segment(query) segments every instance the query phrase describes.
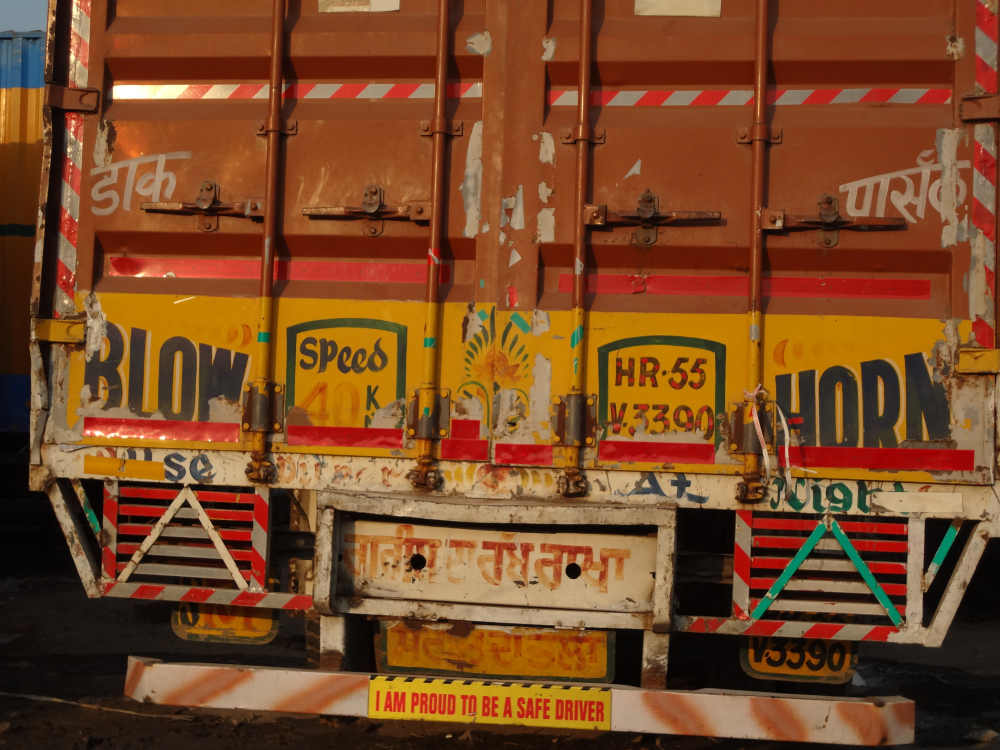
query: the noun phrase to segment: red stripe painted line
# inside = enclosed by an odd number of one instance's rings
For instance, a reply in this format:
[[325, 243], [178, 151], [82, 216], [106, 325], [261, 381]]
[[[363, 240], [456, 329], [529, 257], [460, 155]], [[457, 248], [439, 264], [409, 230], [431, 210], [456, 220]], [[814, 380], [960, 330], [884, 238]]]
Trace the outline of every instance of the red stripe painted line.
[[[252, 511], [248, 511], [212, 508], [205, 508], [206, 515], [213, 520], [224, 520], [246, 522], [253, 522]], [[159, 518], [165, 514], [167, 507], [163, 506], [153, 506], [122, 504], [119, 509], [120, 515], [128, 515], [152, 518]]]
[[673, 463], [714, 464], [715, 448], [714, 443], [699, 444], [695, 443], [679, 443], [606, 440], [599, 444], [599, 460], [609, 462]]
[[[769, 89], [767, 96], [767, 104], [781, 106], [830, 105], [867, 103], [914, 104], [944, 104], [951, 101], [952, 92], [950, 88], [843, 88], [839, 89]], [[592, 89], [590, 95], [591, 106], [625, 107], [696, 106], [750, 106], [753, 102], [753, 92], [748, 89], [676, 90]], [[547, 91], [546, 100], [551, 106], [576, 106], [578, 89], [557, 89]]]
[[[858, 552], [907, 552], [907, 542], [900, 542], [873, 540], [862, 540], [852, 539], [851, 542]], [[807, 539], [803, 537], [779, 537], [755, 536], [753, 540], [753, 546], [768, 549], [800, 549]]]
[[897, 628], [889, 626], [874, 626], [871, 631], [861, 639], [865, 641], [887, 641], [891, 634], [899, 632]]
[[255, 593], [248, 591], [243, 591], [232, 600], [231, 605], [238, 606], [247, 606], [252, 607], [257, 605], [267, 594], [265, 593]]
[[[356, 283], [401, 283], [424, 284], [427, 276], [426, 263], [398, 263], [277, 260], [275, 264], [275, 279], [302, 281], [338, 281]], [[199, 258], [182, 258], [117, 256], [110, 258], [108, 275], [119, 277], [157, 278], [162, 277], [181, 278], [260, 279], [260, 260], [223, 260]], [[443, 263], [439, 278], [441, 283], [451, 283], [451, 266]]]
[[313, 600], [311, 596], [303, 595], [299, 595], [292, 598], [285, 604], [280, 609], [291, 610], [307, 610], [312, 608], [313, 604]]
[[[771, 297], [900, 299], [927, 300], [931, 298], [930, 280], [920, 279], [893, 279], [768, 277], [762, 280], [763, 294]], [[585, 292], [595, 294], [632, 294], [642, 289], [635, 281], [640, 278], [645, 284], [644, 294], [683, 296], [745, 296], [747, 292], [747, 279], [741, 276], [679, 276], [653, 275], [644, 277], [610, 274], [587, 274]], [[572, 293], [573, 274], [559, 274], [559, 293]]]
[[[745, 635], [770, 636], [774, 634], [781, 626], [785, 624], [783, 621], [755, 621], [743, 634]], [[752, 600], [751, 605], [751, 609], [756, 606], [757, 602]]]
[[[858, 533], [898, 535], [904, 536], [908, 535], [908, 526], [905, 522], [901, 523], [876, 523], [841, 521], [840, 526], [845, 532]], [[752, 527], [756, 529], [813, 531], [817, 527], [817, 522], [813, 520], [783, 519], [773, 518], [762, 518], [758, 515], [753, 518]]]
[[289, 425], [287, 429], [287, 444], [292, 445], [367, 448], [402, 448], [403, 434], [401, 429], [338, 427], [300, 426]]
[[470, 440], [480, 440], [481, 424], [480, 420], [464, 419], [452, 419], [450, 426], [451, 433], [450, 436], [453, 439]]
[[[250, 493], [220, 492], [196, 490], [195, 494], [199, 502], [216, 502], [242, 504], [254, 504], [258, 496]], [[132, 487], [126, 486], [120, 488], [119, 493], [121, 497], [169, 500], [175, 499], [178, 493], [171, 489], [160, 489], [144, 487]]]
[[215, 590], [210, 588], [191, 588], [181, 597], [180, 601], [198, 603], [203, 603], [215, 593]]
[[494, 446], [494, 463], [503, 465], [551, 466], [553, 461], [553, 451], [551, 445], [543, 445], [504, 443], [496, 442]]
[[[119, 562], [116, 567], [119, 573], [127, 567], [128, 563], [124, 562]], [[250, 580], [251, 576], [250, 570], [240, 570], [241, 573], [244, 579]], [[208, 566], [222, 573], [229, 573], [229, 569], [226, 567], [222, 567]], [[138, 597], [133, 594], [133, 598], [153, 598], [151, 597]], [[230, 574], [225, 577], [230, 578]], [[217, 563], [221, 561], [213, 561]]]
[[126, 419], [91, 417], [84, 417], [84, 436], [88, 437], [145, 440], [161, 440], [235, 443], [239, 441], [240, 433], [240, 424], [224, 423], [139, 419]]
[[489, 462], [489, 442], [485, 440], [472, 440], [447, 438], [441, 441], [440, 454], [442, 460], [479, 461]]
[[[844, 468], [927, 471], [973, 471], [975, 467], [975, 452], [970, 450], [883, 448], [791, 447], [789, 451], [792, 467], [817, 468]], [[783, 450], [779, 455], [779, 459], [783, 459]]]
[[[148, 536], [152, 531], [153, 526], [150, 524], [122, 524], [118, 529], [119, 534], [123, 536]], [[252, 532], [248, 530], [228, 529], [220, 529], [216, 529], [222, 539], [226, 541], [251, 542], [252, 538]]]
[[818, 623], [810, 628], [803, 634], [803, 638], [810, 639], [833, 639], [839, 631], [843, 629], [844, 625], [832, 623]]
[[[866, 561], [870, 571], [876, 575], [907, 575], [906, 565], [901, 563]], [[771, 569], [783, 570], [787, 566], [791, 559], [790, 557], [752, 557], [752, 564], [753, 568], [766, 570]]]
[[[892, 596], [906, 596], [906, 584], [895, 584], [879, 582], [886, 594]], [[777, 578], [751, 578], [750, 584], [752, 589], [770, 589], [774, 584]], [[796, 576], [793, 580], [820, 580], [818, 579], [804, 579], [800, 576]], [[796, 592], [812, 594], [813, 592], [803, 592]], [[815, 592], [819, 594], [825, 592]]]
[[130, 598], [149, 599], [154, 599], [164, 590], [165, 586], [143, 585], [139, 585]]
[[[249, 561], [253, 562], [251, 556], [251, 550], [228, 549], [230, 555], [237, 561]], [[140, 547], [140, 543], [126, 542], [128, 543], [119, 543], [117, 550], [119, 554], [131, 555]], [[204, 544], [187, 544], [170, 546], [179, 549], [184, 549], [189, 547], [214, 549], [214, 545], [210, 543]], [[146, 556], [155, 556], [155, 552], [149, 551]]]

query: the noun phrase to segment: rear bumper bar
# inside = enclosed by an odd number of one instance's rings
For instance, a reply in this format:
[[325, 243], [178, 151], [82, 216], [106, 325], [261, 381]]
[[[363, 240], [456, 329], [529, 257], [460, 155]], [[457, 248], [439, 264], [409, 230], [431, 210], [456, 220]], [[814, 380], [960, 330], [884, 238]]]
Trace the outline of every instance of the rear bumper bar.
[[168, 705], [364, 717], [444, 721], [482, 725], [519, 725], [579, 729], [584, 728], [641, 733], [857, 745], [896, 745], [914, 742], [914, 702], [900, 697], [861, 699], [774, 695], [752, 692], [650, 690], [608, 685], [581, 686], [551, 685], [540, 682], [501, 682], [423, 678], [396, 678], [378, 675], [273, 668], [163, 662], [141, 657], [130, 657], [124, 694], [137, 701]]

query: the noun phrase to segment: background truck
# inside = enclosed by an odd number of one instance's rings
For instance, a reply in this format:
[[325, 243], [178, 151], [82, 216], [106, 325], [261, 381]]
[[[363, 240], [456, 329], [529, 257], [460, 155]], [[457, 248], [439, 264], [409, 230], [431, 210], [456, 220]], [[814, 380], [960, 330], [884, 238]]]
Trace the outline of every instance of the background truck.
[[[144, 701], [361, 716], [866, 744], [912, 742], [914, 703], [903, 698], [846, 697], [861, 640], [940, 645], [988, 540], [996, 535], [996, 222], [997, 20], [995, 3], [968, 0], [788, 5], [759, 0], [291, 0], [153, 4], [129, 0], [51, 0], [46, 67], [45, 154], [32, 290], [31, 480], [50, 497], [88, 595], [177, 602], [179, 631], [199, 630], [203, 612], [303, 612], [317, 671], [130, 661], [125, 694]], [[693, 659], [704, 674], [679, 680], [677, 666]]]

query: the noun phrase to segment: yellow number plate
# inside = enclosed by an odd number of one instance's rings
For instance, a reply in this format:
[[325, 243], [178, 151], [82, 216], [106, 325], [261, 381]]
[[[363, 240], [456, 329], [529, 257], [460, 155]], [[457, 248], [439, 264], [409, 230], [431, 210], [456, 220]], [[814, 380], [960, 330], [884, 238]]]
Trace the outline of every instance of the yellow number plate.
[[857, 642], [811, 639], [796, 639], [777, 637], [749, 637], [749, 643], [741, 651], [741, 664], [745, 672], [752, 677], [762, 679], [821, 682], [841, 684], [851, 680], [857, 668]]
[[381, 676], [372, 678], [369, 693], [368, 717], [383, 719], [410, 719], [466, 723], [547, 727], [573, 729], [610, 730], [611, 706], [611, 690], [606, 688], [499, 683], [463, 680]]
[[185, 640], [195, 641], [262, 645], [268, 643], [274, 639], [278, 631], [278, 620], [273, 610], [224, 605], [182, 603], [173, 611], [172, 627], [176, 635]]
[[614, 634], [597, 631], [574, 631], [495, 626], [476, 626], [463, 628], [450, 624], [426, 624], [416, 627], [398, 621], [381, 623], [379, 655], [383, 671], [401, 673], [451, 675], [461, 675], [469, 677], [489, 677], [540, 678], [594, 682], [610, 682], [613, 678], [614, 650]]

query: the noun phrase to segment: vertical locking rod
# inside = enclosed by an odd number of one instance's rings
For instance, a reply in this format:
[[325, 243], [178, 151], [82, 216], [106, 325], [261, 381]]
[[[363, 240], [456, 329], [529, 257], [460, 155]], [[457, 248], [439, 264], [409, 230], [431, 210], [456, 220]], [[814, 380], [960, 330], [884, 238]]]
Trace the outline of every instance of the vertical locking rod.
[[273, 282], [277, 219], [280, 204], [278, 179], [281, 141], [284, 129], [281, 113], [283, 78], [285, 0], [273, 0], [273, 9], [268, 110], [265, 126], [266, 148], [266, 164], [263, 229], [256, 355], [254, 378], [249, 395], [250, 422], [244, 422], [244, 430], [252, 431], [252, 448], [251, 461], [245, 472], [252, 482], [271, 483], [276, 473], [266, 454], [266, 435], [271, 430], [273, 389], [270, 368]]
[[447, 139], [449, 135], [446, 114], [450, 24], [450, 0], [439, 0], [438, 9], [434, 106], [434, 118], [431, 123], [433, 141], [430, 228], [425, 304], [422, 379], [418, 392], [417, 447], [417, 466], [408, 476], [413, 486], [433, 490], [440, 482], [439, 472], [433, 466], [433, 441], [437, 426], [434, 421], [438, 385], [439, 301], [439, 278], [442, 260], [441, 246], [444, 234], [445, 200], [445, 160]]
[[[575, 220], [574, 225], [574, 274], [573, 278], [571, 346], [572, 352], [572, 383], [567, 400], [567, 409], [576, 410], [579, 414], [567, 415], [567, 421], [579, 426], [584, 422], [584, 402], [586, 335], [584, 305], [585, 301], [586, 257], [589, 235], [585, 213], [587, 204], [591, 153], [590, 102], [592, 52], [592, 0], [581, 0], [580, 12], [576, 146]], [[580, 472], [581, 432], [573, 440], [568, 433], [565, 450], [565, 468], [558, 481], [558, 490], [565, 496], [578, 496], [586, 493], [586, 483]]]
[[[764, 206], [764, 184], [769, 130], [766, 123], [768, 52], [768, 0], [757, 0], [755, 34], [754, 96], [752, 139], [752, 194], [748, 297], [748, 342], [746, 391], [752, 394], [763, 381], [762, 339], [763, 317], [761, 307], [762, 292], [763, 238], [762, 210]], [[761, 484], [758, 454], [744, 447], [743, 481], [740, 486], [740, 500], [747, 502], [755, 502], [761, 500], [766, 490]]]

